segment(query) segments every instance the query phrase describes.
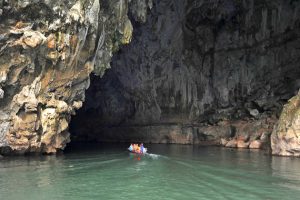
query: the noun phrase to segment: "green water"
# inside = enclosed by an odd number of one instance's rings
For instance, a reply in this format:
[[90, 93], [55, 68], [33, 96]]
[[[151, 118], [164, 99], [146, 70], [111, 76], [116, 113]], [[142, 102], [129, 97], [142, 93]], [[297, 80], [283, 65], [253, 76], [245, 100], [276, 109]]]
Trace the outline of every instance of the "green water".
[[236, 150], [212, 147], [204, 147], [181, 145], [148, 145], [151, 154], [139, 157], [124, 150], [127, 146], [121, 145], [77, 147], [70, 149], [62, 155], [57, 156], [23, 157], [3, 158], [0, 162], [0, 200], [19, 199], [41, 200], [72, 199], [205, 199], [291, 199], [300, 199], [300, 158], [292, 158], [272, 157], [258, 151]]

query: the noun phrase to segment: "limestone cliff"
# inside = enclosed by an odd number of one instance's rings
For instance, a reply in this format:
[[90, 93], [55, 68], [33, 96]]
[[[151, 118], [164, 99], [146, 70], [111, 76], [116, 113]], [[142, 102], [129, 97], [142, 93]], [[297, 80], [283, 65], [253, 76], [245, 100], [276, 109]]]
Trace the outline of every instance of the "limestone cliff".
[[300, 138], [299, 140], [300, 134], [300, 90], [298, 94], [290, 99], [288, 103], [284, 107], [279, 120], [273, 131], [271, 139], [272, 151], [273, 155], [290, 156], [300, 156]]
[[105, 70], [110, 67], [110, 61], [113, 53], [118, 49], [120, 44], [126, 44], [130, 42], [132, 34], [132, 25], [127, 15], [130, 9], [135, 18], [145, 21], [145, 14], [151, 2], [147, 0], [138, 1], [118, 0], [105, 1], [99, 0], [71, 0], [67, 1], [55, 0], [0, 0], [0, 148], [4, 151], [19, 153], [36, 152], [54, 153], [59, 149], [63, 149], [69, 141], [70, 135], [68, 131], [68, 124], [73, 113], [81, 107], [85, 97], [85, 90], [89, 87], [90, 81], [89, 76], [91, 72], [102, 76]]
[[[231, 124], [233, 132], [223, 131], [223, 136], [233, 141], [228, 146], [238, 146], [238, 141], [246, 142], [242, 146], [250, 147], [249, 135], [253, 141], [263, 140], [270, 135], [275, 119], [279, 116], [283, 104], [296, 93], [300, 85], [300, 69], [299, 65], [300, 53], [300, 26], [300, 1], [272, 0], [247, 0], [243, 1], [233, 0], [210, 1], [200, 0], [160, 0], [155, 2], [145, 24], [141, 25], [134, 24], [134, 37], [130, 45], [123, 47], [116, 55], [113, 60], [111, 69], [101, 79], [93, 77], [91, 87], [87, 93], [87, 100], [79, 115], [74, 118], [74, 132], [88, 134], [81, 137], [122, 141], [128, 141], [132, 137], [142, 140], [142, 136], [138, 137], [138, 131], [153, 142], [178, 142], [175, 132], [184, 139], [179, 139], [183, 143], [197, 143], [201, 140], [219, 139], [219, 129], [229, 130], [226, 124]], [[120, 125], [124, 128], [120, 135], [114, 133], [120, 133]], [[242, 132], [250, 134], [239, 137]], [[190, 133], [185, 135], [187, 126]], [[110, 133], [115, 136], [109, 137]], [[214, 132], [212, 127], [216, 127]]]
[[[300, 84], [300, 69], [299, 65], [300, 53], [300, 2], [292, 0], [211, 0], [124, 0], [0, 0], [0, 148], [2, 152], [27, 153], [31, 152], [46, 153], [53, 153], [63, 148], [70, 139], [69, 124], [71, 117], [80, 107], [84, 106], [73, 119], [72, 125], [74, 138], [85, 138], [100, 141], [120, 141], [139, 140], [152, 142], [196, 144], [203, 143], [219, 143], [228, 147], [259, 148], [268, 142], [274, 124], [282, 109], [282, 105], [298, 91]], [[284, 109], [280, 120], [273, 133], [272, 141], [273, 153], [283, 155], [298, 155], [297, 139], [297, 104], [296, 96]], [[133, 35], [135, 36], [129, 46], [119, 47], [131, 41]], [[92, 72], [99, 76], [92, 76], [91, 83], [89, 77]], [[109, 67], [112, 58], [112, 68], [104, 73]], [[86, 98], [85, 91], [91, 84]], [[146, 23], [141, 25], [138, 21]]]

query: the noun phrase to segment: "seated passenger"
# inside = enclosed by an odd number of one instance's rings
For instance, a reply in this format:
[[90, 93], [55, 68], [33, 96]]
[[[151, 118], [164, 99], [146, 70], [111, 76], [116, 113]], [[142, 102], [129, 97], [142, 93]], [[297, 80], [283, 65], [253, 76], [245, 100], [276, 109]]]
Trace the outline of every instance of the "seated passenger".
[[140, 153], [143, 153], [144, 152], [144, 148], [143, 143], [141, 143], [140, 148]]
[[131, 143], [129, 149], [128, 147], [129, 151], [133, 151], [133, 145]]
[[137, 144], [133, 144], [133, 151], [136, 151], [137, 149]]

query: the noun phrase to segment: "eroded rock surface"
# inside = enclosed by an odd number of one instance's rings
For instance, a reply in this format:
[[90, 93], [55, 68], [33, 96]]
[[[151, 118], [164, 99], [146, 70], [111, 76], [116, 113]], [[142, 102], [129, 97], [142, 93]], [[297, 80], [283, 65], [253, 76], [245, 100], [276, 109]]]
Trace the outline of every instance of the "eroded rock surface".
[[[40, 1], [32, 0], [23, 1], [19, 0], [2, 0], [0, 4], [0, 149], [8, 147], [13, 152], [18, 153], [37, 152], [54, 153], [58, 150], [64, 148], [70, 137], [68, 126], [72, 114], [81, 107], [85, 97], [85, 90], [89, 87], [90, 81], [89, 76], [91, 72], [102, 76], [105, 70], [110, 67], [110, 61], [113, 53], [118, 49], [120, 44], [126, 44], [131, 41], [132, 31], [132, 25], [127, 15], [129, 11], [129, 1], [123, 0], [104, 1], [98, 0], [71, 0], [67, 1], [53, 0], [44, 0]], [[151, 4], [149, 0], [131, 3], [133, 8], [139, 7], [135, 4]], [[131, 9], [133, 14], [138, 13], [137, 19], [144, 14]]]
[[273, 155], [290, 156], [300, 156], [300, 90], [298, 94], [290, 99], [288, 103], [284, 107], [279, 120], [273, 131], [271, 139], [272, 151]]

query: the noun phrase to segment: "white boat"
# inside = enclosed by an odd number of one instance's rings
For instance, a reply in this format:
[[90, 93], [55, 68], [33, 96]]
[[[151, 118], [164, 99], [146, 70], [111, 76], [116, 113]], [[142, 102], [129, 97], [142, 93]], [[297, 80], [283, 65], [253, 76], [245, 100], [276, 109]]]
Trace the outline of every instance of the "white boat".
[[144, 147], [143, 150], [143, 152], [138, 151], [140, 152], [138, 152], [133, 149], [131, 145], [130, 146], [128, 149], [130, 152], [138, 154], [146, 154], [147, 152], [147, 148]]

